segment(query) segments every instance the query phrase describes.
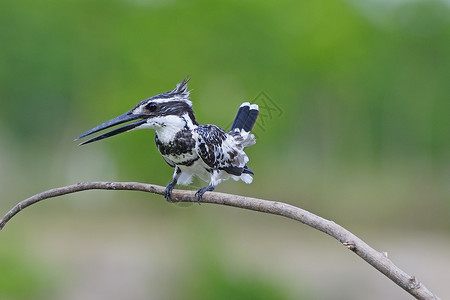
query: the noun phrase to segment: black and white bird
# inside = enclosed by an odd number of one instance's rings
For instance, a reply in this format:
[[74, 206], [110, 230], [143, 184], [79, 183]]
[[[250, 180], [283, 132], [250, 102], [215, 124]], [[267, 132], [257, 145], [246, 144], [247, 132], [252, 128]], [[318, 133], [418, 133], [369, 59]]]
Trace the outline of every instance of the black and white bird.
[[154, 129], [156, 145], [163, 158], [174, 170], [172, 181], [167, 186], [165, 190], [165, 198], [170, 202], [172, 191], [176, 184], [187, 185], [191, 183], [194, 175], [209, 183], [209, 185], [198, 190], [196, 195], [199, 202], [206, 191], [213, 191], [219, 183], [231, 177], [235, 180], [241, 180], [248, 184], [252, 182], [254, 173], [247, 165], [249, 159], [243, 149], [256, 143], [255, 138], [251, 132], [259, 113], [258, 105], [246, 102], [241, 105], [229, 132], [228, 133], [216, 125], [199, 125], [195, 117], [187, 88], [188, 78], [177, 85], [174, 90], [151, 97], [140, 102], [128, 112], [97, 126], [80, 135], [76, 140], [113, 126], [135, 120], [138, 120], [82, 142], [81, 145], [104, 139], [125, 132], [137, 129]]

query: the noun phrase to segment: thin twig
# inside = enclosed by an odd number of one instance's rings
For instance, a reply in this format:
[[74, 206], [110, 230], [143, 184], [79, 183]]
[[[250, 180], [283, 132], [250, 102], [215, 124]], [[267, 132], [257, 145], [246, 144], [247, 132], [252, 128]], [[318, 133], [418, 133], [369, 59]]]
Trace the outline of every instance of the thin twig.
[[[409, 275], [395, 265], [384, 253], [376, 251], [358, 237], [334, 222], [320, 217], [300, 208], [281, 202], [273, 201], [228, 194], [212, 192], [206, 192], [202, 199], [202, 203], [208, 203], [225, 205], [230, 206], [283, 216], [300, 222], [325, 233], [333, 237], [346, 247], [382, 273], [406, 291], [418, 299], [440, 299], [431, 292], [413, 276]], [[130, 190], [147, 192], [164, 195], [164, 187], [148, 184], [133, 182], [85, 182], [53, 189], [42, 192], [22, 201], [13, 207], [0, 221], [0, 229], [1, 231], [7, 222], [19, 212], [25, 208], [42, 200], [63, 195], [81, 191], [94, 189], [115, 190]], [[196, 202], [197, 199], [194, 191], [174, 190], [172, 196], [173, 202]]]

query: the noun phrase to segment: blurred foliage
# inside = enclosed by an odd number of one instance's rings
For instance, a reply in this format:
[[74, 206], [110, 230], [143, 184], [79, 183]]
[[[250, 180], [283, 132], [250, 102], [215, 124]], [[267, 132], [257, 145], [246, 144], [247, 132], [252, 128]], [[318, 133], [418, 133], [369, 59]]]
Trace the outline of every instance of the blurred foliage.
[[243, 255], [242, 253], [233, 255], [226, 244], [228, 241], [223, 238], [226, 234], [226, 230], [218, 226], [212, 226], [205, 228], [201, 223], [192, 227], [194, 232], [190, 234], [184, 233], [188, 235], [191, 242], [188, 247], [188, 260], [186, 270], [184, 274], [178, 275], [180, 277], [177, 292], [177, 299], [237, 299], [310, 299], [308, 292], [299, 279], [297, 283], [295, 296], [292, 295], [292, 291], [289, 287], [281, 278], [277, 278], [275, 274], [258, 272], [257, 268], [253, 269], [239, 262]]
[[4, 300], [9, 299], [13, 300], [30, 299], [46, 299], [45, 295], [49, 288], [53, 286], [54, 284], [51, 274], [44, 264], [32, 259], [26, 249], [20, 249], [20, 246], [13, 242], [5, 243], [3, 239], [0, 249], [0, 299]]
[[[48, 187], [89, 180], [113, 180], [144, 181], [161, 184], [169, 183], [172, 171], [159, 156], [153, 144], [153, 133], [143, 132], [120, 136], [78, 149], [71, 140], [84, 131], [130, 109], [140, 100], [171, 89], [186, 76], [191, 76], [190, 88], [197, 119], [202, 123], [214, 123], [224, 127], [229, 125], [240, 103], [254, 99], [263, 107], [255, 132], [258, 137], [258, 144], [248, 149], [251, 168], [257, 173], [251, 186], [234, 183], [223, 184], [220, 188], [233, 192], [292, 202], [341, 222], [369, 226], [392, 226], [449, 232], [450, 228], [450, 141], [449, 126], [450, 98], [450, 5], [444, 0], [417, 1], [333, 0], [303, 1], [188, 1], [138, 0], [20, 1], [2, 0], [0, 5], [0, 187], [5, 206]], [[282, 298], [278, 287], [269, 285], [262, 279], [248, 285], [245, 278], [234, 282], [219, 266], [199, 276], [199, 285], [192, 288], [193, 295], [199, 295], [200, 285], [226, 293], [230, 289], [242, 291], [245, 298], [258, 298], [261, 294]], [[8, 288], [17, 291], [14, 278], [28, 278], [32, 286], [36, 276], [19, 266], [18, 275], [8, 274]], [[1, 264], [11, 261], [10, 252], [1, 254]], [[15, 298], [22, 299], [30, 295], [23, 291]]]
[[[233, 272], [231, 266], [222, 265], [223, 263], [221, 257], [211, 257], [211, 252], [207, 252], [206, 256], [197, 253], [201, 259], [196, 261], [195, 267], [195, 271], [189, 274], [185, 283], [186, 287], [181, 289], [181, 293], [179, 299], [218, 299], [267, 299], [290, 299], [285, 289], [273, 278], [265, 278], [256, 273], [239, 270]], [[296, 299], [308, 299], [297, 294]]]

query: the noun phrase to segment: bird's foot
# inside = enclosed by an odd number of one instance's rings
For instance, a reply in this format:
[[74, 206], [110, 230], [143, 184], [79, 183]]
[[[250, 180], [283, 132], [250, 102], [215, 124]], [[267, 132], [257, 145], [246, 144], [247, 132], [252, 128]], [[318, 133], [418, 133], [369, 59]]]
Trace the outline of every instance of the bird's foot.
[[169, 183], [166, 187], [164, 192], [164, 196], [167, 202], [173, 202], [171, 198], [173, 188], [177, 184], [172, 181], [172, 182]]
[[200, 204], [203, 194], [207, 191], [212, 191], [216, 188], [214, 186], [210, 185], [206, 187], [204, 187], [202, 188], [197, 191], [195, 195], [196, 195], [197, 199], [197, 202]]

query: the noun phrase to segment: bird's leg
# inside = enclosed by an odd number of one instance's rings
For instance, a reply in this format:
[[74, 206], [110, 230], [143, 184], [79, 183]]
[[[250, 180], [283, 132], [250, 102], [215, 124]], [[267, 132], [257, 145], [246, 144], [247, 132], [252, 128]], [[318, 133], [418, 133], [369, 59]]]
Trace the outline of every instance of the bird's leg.
[[212, 191], [216, 188], [215, 187], [214, 185], [211, 185], [204, 187], [198, 190], [195, 195], [196, 195], [197, 199], [197, 202], [200, 203], [203, 195], [206, 191]]
[[210, 183], [209, 185], [200, 189], [196, 192], [197, 202], [200, 203], [202, 198], [203, 194], [208, 191], [212, 191], [216, 188], [214, 187], [221, 182], [220, 175], [220, 171], [218, 170], [212, 170], [211, 174], [211, 178]]
[[164, 192], [164, 196], [166, 200], [166, 201], [171, 202], [171, 197], [172, 191], [175, 186], [177, 182], [176, 178], [175, 180], [174, 178], [166, 187]]
[[171, 202], [171, 196], [173, 188], [176, 186], [179, 176], [180, 178], [181, 173], [181, 169], [177, 166], [176, 165], [172, 180], [166, 187], [164, 192], [164, 196], [166, 200], [166, 201]]

